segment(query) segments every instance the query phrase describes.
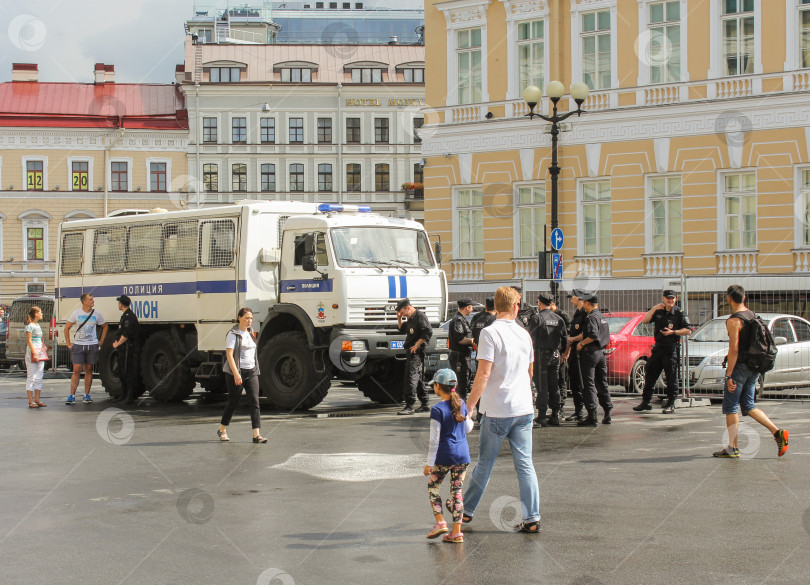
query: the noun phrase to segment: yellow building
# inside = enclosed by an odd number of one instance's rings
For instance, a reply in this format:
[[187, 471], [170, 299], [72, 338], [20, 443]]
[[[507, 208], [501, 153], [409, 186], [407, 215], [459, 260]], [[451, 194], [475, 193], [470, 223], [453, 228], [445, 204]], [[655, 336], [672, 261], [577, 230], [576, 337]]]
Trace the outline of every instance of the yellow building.
[[[426, 228], [444, 242], [444, 266], [454, 281], [537, 277], [537, 252], [543, 249], [544, 226], [551, 223], [550, 139], [546, 122], [525, 118], [528, 108], [521, 95], [528, 84], [544, 88], [550, 80], [561, 80], [566, 87], [583, 80], [591, 89], [581, 117], [571, 116], [559, 137], [559, 224], [566, 236], [563, 251], [566, 277], [581, 274], [619, 277], [810, 272], [810, 0], [427, 0], [426, 5], [426, 84], [428, 111], [423, 135]], [[577, 108], [567, 95], [559, 103], [562, 112]], [[538, 109], [548, 115], [550, 101], [544, 96]]]
[[53, 280], [58, 248], [57, 235], [60, 222], [157, 208], [178, 209], [186, 204], [189, 179], [187, 172], [188, 123], [182, 97], [174, 85], [115, 84], [113, 65], [96, 64], [94, 84], [38, 82], [37, 64], [17, 64], [13, 65], [12, 81], [0, 84], [0, 300], [5, 303], [15, 296], [31, 291], [53, 293]]

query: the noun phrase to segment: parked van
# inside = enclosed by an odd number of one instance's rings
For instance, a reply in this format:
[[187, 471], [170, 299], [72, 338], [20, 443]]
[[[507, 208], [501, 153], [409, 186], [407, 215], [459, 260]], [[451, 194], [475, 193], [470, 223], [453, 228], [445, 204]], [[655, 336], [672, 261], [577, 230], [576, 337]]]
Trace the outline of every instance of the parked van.
[[[37, 306], [41, 308], [43, 316], [40, 325], [43, 331], [43, 342], [47, 330], [47, 339], [48, 353], [52, 359], [54, 344], [57, 348], [57, 366], [70, 365], [70, 352], [65, 345], [57, 343], [57, 330], [51, 326], [54, 313], [54, 298], [49, 296], [33, 295], [28, 295], [13, 300], [8, 317], [8, 324], [6, 340], [6, 353], [5, 358], [7, 362], [16, 363], [21, 369], [25, 369], [24, 362], [27, 342], [25, 332], [26, 316], [31, 306]], [[46, 368], [51, 367], [51, 358], [46, 364]]]

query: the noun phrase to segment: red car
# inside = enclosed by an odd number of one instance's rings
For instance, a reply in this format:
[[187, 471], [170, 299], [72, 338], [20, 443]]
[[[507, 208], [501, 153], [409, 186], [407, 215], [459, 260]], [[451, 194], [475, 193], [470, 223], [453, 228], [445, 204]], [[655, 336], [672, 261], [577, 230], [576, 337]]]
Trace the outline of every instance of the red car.
[[610, 344], [607, 350], [607, 359], [608, 383], [614, 385], [622, 385], [630, 392], [639, 394], [643, 391], [646, 361], [650, 356], [654, 341], [652, 324], [645, 324], [641, 322], [645, 313], [637, 312], [615, 312], [606, 314], [608, 321], [610, 333]]

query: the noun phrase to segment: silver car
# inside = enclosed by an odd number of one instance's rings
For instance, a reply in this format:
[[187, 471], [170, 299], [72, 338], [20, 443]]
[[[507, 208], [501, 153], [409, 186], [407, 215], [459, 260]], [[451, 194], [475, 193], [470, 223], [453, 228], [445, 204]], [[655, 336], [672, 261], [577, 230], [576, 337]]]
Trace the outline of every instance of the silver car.
[[[777, 346], [777, 353], [774, 369], [760, 376], [756, 392], [757, 398], [764, 393], [775, 395], [798, 394], [810, 394], [810, 322], [798, 316], [784, 314], [760, 313], [759, 317], [765, 322], [775, 339]], [[726, 326], [728, 315], [709, 320], [689, 337], [687, 344], [690, 388], [693, 395], [723, 395], [725, 370], [722, 364], [728, 352], [729, 341]]]

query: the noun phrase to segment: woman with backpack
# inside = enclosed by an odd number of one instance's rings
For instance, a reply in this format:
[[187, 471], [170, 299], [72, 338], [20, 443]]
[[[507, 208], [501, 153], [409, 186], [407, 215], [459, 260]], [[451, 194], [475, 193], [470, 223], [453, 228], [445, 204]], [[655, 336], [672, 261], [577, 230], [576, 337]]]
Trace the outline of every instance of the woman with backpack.
[[237, 324], [226, 335], [225, 363], [223, 365], [228, 393], [228, 402], [221, 419], [221, 423], [217, 432], [220, 441], [228, 441], [227, 428], [236, 409], [244, 389], [249, 401], [254, 443], [267, 443], [267, 439], [260, 435], [259, 381], [258, 380], [259, 370], [256, 352], [255, 334], [252, 329], [253, 313], [251, 309], [244, 307], [239, 310]]

